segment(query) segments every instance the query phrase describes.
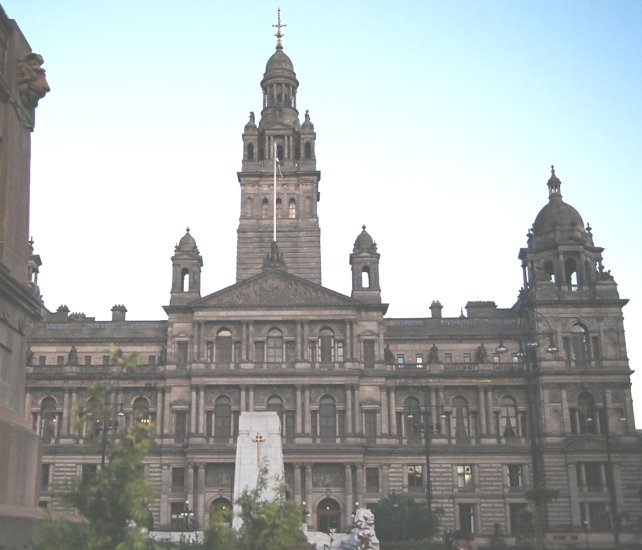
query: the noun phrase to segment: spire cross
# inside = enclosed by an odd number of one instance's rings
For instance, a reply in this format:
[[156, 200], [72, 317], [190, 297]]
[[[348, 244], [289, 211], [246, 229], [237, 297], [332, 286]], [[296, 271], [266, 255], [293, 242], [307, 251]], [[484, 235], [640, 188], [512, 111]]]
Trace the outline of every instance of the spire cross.
[[257, 432], [255, 436], [252, 440], [256, 444], [257, 456], [257, 467], [260, 467], [260, 444], [264, 443], [265, 441], [265, 437], [261, 435], [261, 434]]
[[281, 31], [281, 29], [287, 26], [287, 25], [281, 23], [280, 10], [280, 8], [278, 8], [277, 17], [277, 24], [271, 26], [277, 28], [277, 34], [276, 32], [275, 36], [277, 39], [277, 49], [282, 49], [282, 38], [284, 35]]

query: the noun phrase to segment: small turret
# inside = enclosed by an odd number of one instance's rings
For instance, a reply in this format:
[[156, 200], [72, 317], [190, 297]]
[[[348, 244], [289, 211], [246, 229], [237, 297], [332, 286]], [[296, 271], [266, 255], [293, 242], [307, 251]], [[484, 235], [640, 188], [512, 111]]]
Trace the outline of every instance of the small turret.
[[172, 258], [173, 272], [170, 305], [184, 305], [196, 299], [200, 298], [200, 276], [203, 263], [194, 239], [187, 228], [186, 233], [175, 247], [175, 253]]
[[370, 235], [366, 232], [366, 225], [362, 225], [362, 231], [358, 236], [354, 243], [353, 252], [350, 256], [350, 263], [352, 267], [352, 297], [359, 300], [370, 303], [381, 303], [381, 295], [379, 283], [379, 261], [380, 255], [377, 251], [377, 246]]

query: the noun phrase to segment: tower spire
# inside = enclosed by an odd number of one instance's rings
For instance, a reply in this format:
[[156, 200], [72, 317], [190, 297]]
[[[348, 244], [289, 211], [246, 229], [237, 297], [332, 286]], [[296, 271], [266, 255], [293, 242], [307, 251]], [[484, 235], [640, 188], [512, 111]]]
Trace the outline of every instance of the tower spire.
[[280, 30], [288, 25], [286, 25], [281, 23], [280, 8], [278, 8], [277, 13], [277, 24], [273, 25], [272, 26], [278, 29], [275, 35], [277, 39], [277, 43], [276, 48], [279, 49], [283, 49], [282, 42], [282, 37], [285, 35]]

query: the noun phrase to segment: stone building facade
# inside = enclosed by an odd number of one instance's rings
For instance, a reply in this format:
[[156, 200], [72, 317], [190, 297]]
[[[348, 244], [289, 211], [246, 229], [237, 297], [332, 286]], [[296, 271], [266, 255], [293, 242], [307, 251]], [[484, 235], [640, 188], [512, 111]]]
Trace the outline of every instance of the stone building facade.
[[27, 323], [40, 319], [40, 303], [36, 277], [41, 260], [33, 252], [29, 237], [30, 146], [35, 117], [35, 109], [39, 101], [49, 90], [42, 65], [43, 57], [34, 53], [14, 20], [9, 19], [0, 5], [0, 443], [0, 531], [3, 544], [17, 544], [27, 541], [40, 514], [37, 506], [40, 442], [32, 430], [25, 406], [25, 394], [27, 354]]
[[[391, 493], [404, 493], [444, 511], [442, 527], [470, 531], [481, 541], [499, 524], [507, 535], [516, 534], [532, 488], [558, 488], [559, 498], [538, 506], [540, 522], [551, 545], [584, 541], [583, 528], [593, 540], [633, 540], [640, 511], [640, 450], [634, 422], [622, 310], [627, 301], [620, 298], [613, 276], [602, 267], [602, 252], [577, 210], [562, 200], [561, 183], [553, 170], [548, 183], [548, 200], [534, 222], [525, 247], [519, 253], [525, 283], [513, 307], [499, 309], [494, 302], [470, 301], [461, 317], [443, 318], [441, 303], [433, 302], [426, 318], [388, 318], [381, 300], [378, 247], [364, 226], [348, 256], [353, 275], [350, 297], [321, 286], [320, 230], [316, 209], [320, 176], [316, 166], [314, 129], [307, 111], [301, 124], [296, 103], [299, 82], [279, 39], [276, 52], [269, 58], [262, 81], [263, 105], [258, 125], [253, 113], [243, 131], [242, 169], [238, 174], [241, 196], [236, 283], [209, 295], [201, 295], [202, 256], [189, 229], [175, 248], [166, 320], [128, 321], [124, 305], [113, 306], [111, 321], [99, 321], [60, 307], [33, 328], [28, 368], [28, 394], [34, 426], [44, 445], [41, 505], [60, 510], [54, 487], [71, 478], [93, 475], [125, 422], [153, 423], [158, 447], [146, 460], [146, 472], [160, 495], [149, 505], [156, 529], [183, 529], [186, 499], [198, 525], [205, 525], [212, 507], [230, 504], [233, 489], [236, 434], [241, 411], [276, 410], [281, 420], [286, 479], [311, 529], [347, 529], [357, 504], [370, 506]], [[110, 384], [114, 418], [102, 448], [96, 448], [77, 419], [88, 398], [88, 387], [97, 380]], [[117, 358], [136, 355], [135, 370], [123, 369]]]

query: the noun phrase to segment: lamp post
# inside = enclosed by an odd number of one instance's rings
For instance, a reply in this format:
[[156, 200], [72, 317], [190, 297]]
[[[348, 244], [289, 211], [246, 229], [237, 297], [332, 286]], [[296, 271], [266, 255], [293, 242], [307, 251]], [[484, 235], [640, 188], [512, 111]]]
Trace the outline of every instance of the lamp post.
[[[424, 436], [424, 454], [426, 473], [426, 502], [429, 513], [432, 514], [432, 497], [431, 468], [432, 438], [436, 425], [429, 421], [429, 412], [432, 410], [439, 410], [439, 417], [444, 420], [446, 417], [442, 406], [420, 405], [417, 407], [410, 407], [406, 413], [406, 419], [412, 422], [413, 428], [423, 432]], [[420, 414], [421, 418], [416, 418], [418, 411]]]
[[186, 499], [184, 503], [183, 511], [181, 515], [183, 516], [185, 523], [185, 530], [188, 531], [190, 530], [190, 519], [194, 514], [194, 513], [190, 508], [190, 504], [189, 499]]

